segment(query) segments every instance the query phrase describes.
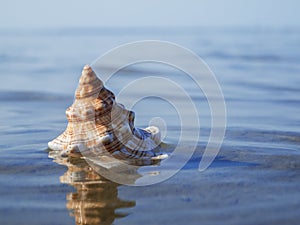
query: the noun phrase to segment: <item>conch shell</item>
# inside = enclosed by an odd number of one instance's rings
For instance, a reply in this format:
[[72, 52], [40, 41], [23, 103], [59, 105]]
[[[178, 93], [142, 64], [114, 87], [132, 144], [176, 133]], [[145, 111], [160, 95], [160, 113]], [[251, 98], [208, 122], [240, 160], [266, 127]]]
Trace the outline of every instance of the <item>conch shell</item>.
[[116, 102], [114, 94], [104, 87], [103, 83], [96, 75], [91, 66], [86, 65], [83, 69], [75, 95], [75, 99], [72, 105], [66, 111], [66, 115], [68, 120], [68, 124], [66, 130], [56, 138], [48, 143], [49, 148], [56, 151], [60, 151], [61, 156], [70, 156], [83, 155], [93, 153], [93, 155], [104, 155], [118, 159], [125, 160], [130, 159], [164, 159], [166, 155], [160, 154], [157, 150], [161, 142], [160, 132], [158, 128], [153, 126], [142, 129], [134, 128], [134, 112], [128, 110], [122, 105]]

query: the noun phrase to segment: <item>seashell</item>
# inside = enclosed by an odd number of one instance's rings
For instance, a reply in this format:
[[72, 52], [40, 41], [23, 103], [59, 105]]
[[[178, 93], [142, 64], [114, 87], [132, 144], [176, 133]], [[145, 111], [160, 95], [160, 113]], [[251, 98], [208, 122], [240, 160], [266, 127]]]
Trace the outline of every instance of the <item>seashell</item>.
[[61, 156], [79, 156], [93, 154], [93, 155], [114, 157], [123, 160], [134, 160], [138, 159], [149, 160], [159, 160], [167, 157], [157, 151], [161, 141], [160, 133], [158, 128], [153, 126], [144, 129], [134, 128], [134, 121], [135, 115], [133, 111], [129, 111], [122, 105], [116, 102], [114, 94], [104, 87], [103, 83], [96, 75], [90, 66], [86, 65], [83, 69], [75, 95], [75, 99], [72, 105], [66, 111], [66, 115], [68, 120], [68, 124], [66, 130], [56, 138], [48, 143], [49, 148], [56, 151], [60, 151]]

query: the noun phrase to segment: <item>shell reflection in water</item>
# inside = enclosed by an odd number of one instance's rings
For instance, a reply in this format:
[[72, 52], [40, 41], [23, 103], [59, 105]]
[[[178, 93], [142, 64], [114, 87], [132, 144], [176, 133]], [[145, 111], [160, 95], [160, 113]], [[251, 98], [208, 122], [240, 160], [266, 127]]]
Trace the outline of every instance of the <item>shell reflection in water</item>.
[[[60, 164], [67, 166], [68, 168], [67, 172], [62, 176], [60, 178], [61, 183], [72, 185], [76, 191], [66, 195], [67, 201], [66, 207], [71, 211], [70, 215], [75, 217], [76, 224], [87, 224], [91, 225], [96, 224], [103, 224], [108, 225], [113, 223], [115, 219], [127, 216], [129, 214], [115, 212], [117, 210], [134, 207], [135, 205], [135, 201], [129, 201], [123, 200], [118, 197], [118, 189], [119, 184], [110, 181], [99, 175], [100, 174], [89, 166], [84, 159], [78, 158], [64, 158], [57, 154], [50, 152], [48, 157], [54, 158], [54, 161]], [[133, 183], [135, 179], [135, 174], [131, 174], [131, 178]]]
[[122, 105], [116, 102], [114, 94], [104, 87], [103, 83], [96, 75], [90, 66], [86, 65], [83, 69], [75, 95], [75, 99], [71, 107], [66, 110], [68, 125], [65, 131], [55, 139], [48, 143], [49, 148], [53, 150], [59, 151], [62, 156], [78, 156], [82, 155], [87, 156], [92, 155], [92, 157], [98, 156], [100, 161], [102, 157], [109, 157], [128, 162], [137, 165], [149, 165], [167, 157], [167, 155], [160, 152], [160, 147], [161, 139], [159, 129], [153, 126], [142, 129], [134, 128], [134, 112], [128, 110]]

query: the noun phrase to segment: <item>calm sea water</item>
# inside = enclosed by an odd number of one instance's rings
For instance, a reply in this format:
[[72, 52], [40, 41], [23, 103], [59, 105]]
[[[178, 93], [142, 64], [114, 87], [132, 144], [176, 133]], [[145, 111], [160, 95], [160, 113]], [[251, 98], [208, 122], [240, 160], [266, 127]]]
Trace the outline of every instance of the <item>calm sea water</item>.
[[[9, 224], [156, 224], [298, 224], [300, 220], [300, 193], [299, 189], [300, 175], [300, 33], [300, 29], [250, 28], [219, 29], [195, 28], [193, 29], [122, 29], [74, 29], [21, 31], [17, 30], [0, 30], [0, 141], [0, 224]], [[122, 186], [109, 181], [89, 169], [85, 162], [72, 162], [55, 161], [48, 157], [47, 143], [66, 128], [65, 109], [72, 104], [74, 92], [83, 66], [91, 62], [112, 48], [124, 43], [146, 39], [153, 39], [171, 41], [190, 49], [204, 59], [215, 74], [222, 88], [227, 108], [227, 126], [226, 135], [221, 150], [211, 166], [204, 172], [198, 172], [198, 164], [209, 135], [211, 117], [205, 97], [184, 74], [161, 65], [143, 67], [133, 66], [119, 72], [107, 83], [108, 87], [116, 93], [133, 80], [153, 73], [168, 76], [176, 81], [189, 92], [198, 110], [201, 124], [201, 135], [194, 155], [182, 170], [170, 179], [156, 185], [141, 187]], [[158, 115], [164, 119], [168, 127], [165, 142], [175, 146], [180, 129], [178, 116], [170, 104], [155, 98], [146, 98], [134, 107], [138, 126], [147, 126], [150, 118]], [[143, 89], [132, 90], [132, 96], [122, 96], [128, 99], [135, 99], [143, 95]], [[191, 133], [198, 128], [190, 124]], [[171, 94], [176, 100], [176, 92]], [[190, 141], [186, 138], [187, 148]]]

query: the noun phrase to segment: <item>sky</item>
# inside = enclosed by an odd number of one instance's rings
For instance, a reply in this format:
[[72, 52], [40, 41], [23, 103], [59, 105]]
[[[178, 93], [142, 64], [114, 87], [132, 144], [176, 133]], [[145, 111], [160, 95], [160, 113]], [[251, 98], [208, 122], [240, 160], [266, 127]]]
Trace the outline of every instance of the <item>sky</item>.
[[296, 0], [183, 0], [153, 0], [149, 1], [135, 0], [113, 0], [109, 1], [95, 0], [53, 0], [49, 1], [33, 0], [0, 0], [0, 28], [39, 28], [84, 27], [133, 27], [148, 26], [163, 27], [170, 26], [174, 27], [179, 26], [274, 26], [278, 27], [293, 26], [300, 26], [300, 1]]

